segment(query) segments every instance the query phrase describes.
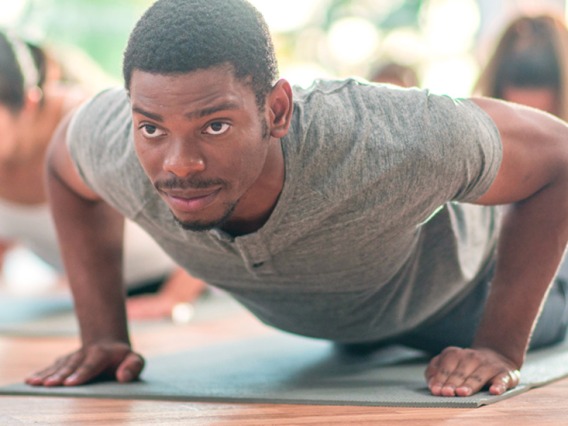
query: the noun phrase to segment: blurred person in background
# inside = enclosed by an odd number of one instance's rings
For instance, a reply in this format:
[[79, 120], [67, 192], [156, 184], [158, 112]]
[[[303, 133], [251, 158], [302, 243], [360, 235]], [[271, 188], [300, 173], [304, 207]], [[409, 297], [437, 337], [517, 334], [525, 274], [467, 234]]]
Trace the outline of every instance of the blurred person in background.
[[546, 111], [566, 121], [568, 116], [568, 30], [562, 18], [551, 15], [520, 16], [509, 24], [496, 44], [493, 54], [481, 73], [474, 90], [476, 94], [497, 98], [529, 106]]
[[[540, 14], [532, 16], [520, 16], [509, 23], [496, 43], [493, 53], [481, 74], [474, 90], [475, 94], [506, 100], [539, 109], [552, 114], [568, 122], [568, 29], [564, 20], [551, 14]], [[557, 278], [568, 282], [568, 261], [566, 257], [560, 266]]]
[[[0, 32], [0, 267], [7, 251], [17, 245], [28, 249], [63, 275], [64, 267], [60, 255], [55, 228], [48, 205], [44, 184], [44, 162], [47, 146], [57, 125], [68, 113], [93, 94], [86, 85], [68, 80], [66, 70], [44, 49], [7, 32]], [[125, 226], [124, 271], [127, 294], [134, 296], [128, 300], [128, 313], [131, 318], [152, 318], [169, 316], [176, 305], [192, 301], [204, 290], [204, 283], [190, 276], [175, 264], [149, 236], [137, 224], [127, 221]]]
[[402, 87], [420, 87], [420, 81], [416, 70], [411, 66], [398, 63], [394, 61], [388, 61], [381, 64], [375, 68], [369, 80], [373, 82], [393, 84]]

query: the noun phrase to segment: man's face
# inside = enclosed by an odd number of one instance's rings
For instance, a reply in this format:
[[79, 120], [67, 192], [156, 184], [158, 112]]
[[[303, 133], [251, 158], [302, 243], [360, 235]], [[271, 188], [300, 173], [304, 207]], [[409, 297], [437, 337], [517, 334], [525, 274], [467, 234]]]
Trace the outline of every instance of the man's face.
[[133, 126], [135, 149], [144, 170], [178, 222], [187, 230], [203, 230], [219, 227], [231, 220], [236, 210], [241, 218], [246, 218], [248, 210], [254, 210], [254, 189], [270, 174], [265, 165], [271, 139], [266, 120], [266, 114], [260, 112], [251, 87], [235, 78], [228, 67], [216, 67], [177, 75], [158, 75], [135, 70], [132, 76], [130, 93], [133, 115]]

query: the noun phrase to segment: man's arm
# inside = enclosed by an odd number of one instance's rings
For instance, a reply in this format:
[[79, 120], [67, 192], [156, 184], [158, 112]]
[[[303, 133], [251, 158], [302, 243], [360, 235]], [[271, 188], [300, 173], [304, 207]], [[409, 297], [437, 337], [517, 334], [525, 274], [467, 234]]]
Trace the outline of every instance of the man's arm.
[[500, 394], [518, 384], [520, 379], [518, 370], [523, 363], [533, 327], [568, 242], [568, 126], [559, 120], [538, 111], [490, 99], [474, 99], [476, 103], [489, 114], [499, 129], [503, 146], [503, 159], [497, 176], [490, 188], [476, 203], [486, 205], [509, 204], [499, 239], [497, 266], [484, 314], [471, 349], [448, 348], [432, 360], [426, 372], [429, 388], [434, 395], [467, 396], [488, 385], [491, 394]]
[[48, 151], [46, 169], [46, 183], [65, 268], [74, 297], [75, 309], [80, 325], [82, 344], [81, 349], [57, 361], [49, 367], [26, 378], [27, 384], [50, 386], [81, 384], [103, 374], [111, 374], [120, 382], [132, 381], [138, 377], [144, 365], [143, 358], [131, 351], [126, 322], [122, 278], [123, 217], [103, 201], [82, 181], [71, 160], [65, 141], [69, 118], [57, 129]]

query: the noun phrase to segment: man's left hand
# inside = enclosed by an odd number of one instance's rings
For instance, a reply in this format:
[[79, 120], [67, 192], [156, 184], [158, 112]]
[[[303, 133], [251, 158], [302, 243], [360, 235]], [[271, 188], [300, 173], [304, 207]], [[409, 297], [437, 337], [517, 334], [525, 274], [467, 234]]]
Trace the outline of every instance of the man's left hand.
[[513, 362], [494, 351], [486, 348], [473, 349], [469, 348], [448, 347], [430, 361], [425, 373], [428, 386], [432, 394], [438, 396], [471, 396], [488, 385], [490, 394], [499, 395], [517, 386], [520, 381], [520, 372]]

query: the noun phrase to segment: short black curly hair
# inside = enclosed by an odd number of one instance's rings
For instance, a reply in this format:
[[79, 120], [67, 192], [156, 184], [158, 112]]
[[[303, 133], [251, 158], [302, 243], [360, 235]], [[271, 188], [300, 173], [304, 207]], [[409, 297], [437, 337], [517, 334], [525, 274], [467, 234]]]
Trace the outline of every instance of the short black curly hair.
[[261, 14], [246, 0], [158, 0], [144, 14], [137, 23], [129, 38], [123, 60], [123, 73], [126, 90], [130, 90], [131, 78], [134, 70], [160, 74], [179, 74], [226, 64], [231, 64], [237, 79], [245, 81], [249, 78], [259, 106], [263, 105], [264, 100], [277, 79], [277, 62], [269, 30]]

